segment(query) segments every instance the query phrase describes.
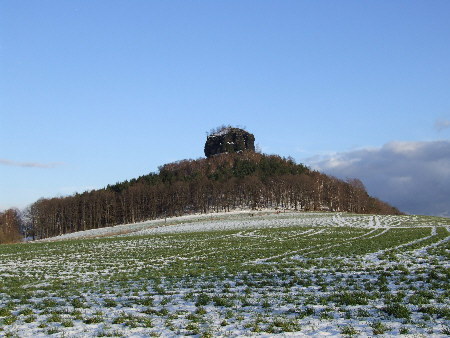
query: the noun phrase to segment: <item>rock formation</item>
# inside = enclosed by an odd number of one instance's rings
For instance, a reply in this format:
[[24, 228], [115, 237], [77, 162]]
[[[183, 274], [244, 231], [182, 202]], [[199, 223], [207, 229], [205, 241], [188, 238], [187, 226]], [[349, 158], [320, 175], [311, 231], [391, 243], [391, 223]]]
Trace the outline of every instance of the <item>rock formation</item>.
[[255, 140], [254, 135], [242, 129], [229, 127], [223, 127], [216, 131], [210, 134], [207, 138], [204, 149], [205, 155], [208, 158], [214, 155], [222, 153], [235, 153], [241, 152], [245, 150], [255, 151], [255, 147], [254, 142]]

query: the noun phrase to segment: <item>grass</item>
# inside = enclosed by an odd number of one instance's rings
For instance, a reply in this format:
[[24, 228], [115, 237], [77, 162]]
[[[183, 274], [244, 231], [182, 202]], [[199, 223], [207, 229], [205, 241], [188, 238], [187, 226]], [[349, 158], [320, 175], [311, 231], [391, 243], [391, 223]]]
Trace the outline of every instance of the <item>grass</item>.
[[[0, 325], [6, 333], [13, 329], [26, 336], [28, 325], [33, 325], [43, 335], [74, 330], [76, 336], [86, 330], [108, 336], [118, 333], [125, 336], [135, 329], [146, 335], [226, 335], [237, 330], [240, 334], [298, 332], [312, 335], [312, 326], [331, 325], [344, 336], [389, 334], [394, 323], [403, 323], [399, 330], [414, 335], [425, 335], [433, 327], [437, 333], [448, 330], [450, 292], [448, 287], [449, 235], [443, 219], [409, 216], [385, 216], [381, 224], [392, 224], [390, 228], [373, 228], [366, 226], [374, 216], [330, 214], [287, 214], [278, 219], [273, 216], [264, 216], [259, 227], [133, 236], [0, 246]], [[355, 330], [354, 322], [366, 323], [370, 319], [371, 323]], [[278, 226], [270, 226], [272, 218], [283, 223]], [[345, 219], [346, 225], [335, 223], [340, 219]], [[352, 321], [345, 325], [340, 324], [343, 320]]]
[[345, 336], [351, 336], [358, 335], [359, 333], [359, 331], [355, 329], [355, 328], [350, 325], [345, 325], [347, 326], [340, 327], [340, 333]]
[[370, 325], [372, 329], [372, 332], [374, 335], [378, 335], [386, 333], [388, 331], [390, 331], [390, 327], [389, 327], [385, 324], [379, 321], [375, 321], [377, 322], [374, 322]]
[[397, 303], [393, 303], [395, 304], [390, 304], [383, 309], [386, 313], [397, 318], [410, 319], [411, 315], [411, 310], [408, 309], [405, 305]]

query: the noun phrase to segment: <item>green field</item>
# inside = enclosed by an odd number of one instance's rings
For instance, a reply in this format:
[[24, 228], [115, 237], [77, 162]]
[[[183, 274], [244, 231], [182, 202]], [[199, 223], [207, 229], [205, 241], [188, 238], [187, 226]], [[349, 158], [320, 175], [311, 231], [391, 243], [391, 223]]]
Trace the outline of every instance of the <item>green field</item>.
[[40, 336], [160, 336], [187, 335], [210, 336], [266, 335], [285, 333], [297, 335], [314, 335], [326, 333], [333, 335], [401, 335], [450, 335], [449, 237], [450, 219], [412, 216], [369, 216], [324, 213], [320, 214], [295, 213], [277, 214], [263, 212], [250, 214], [224, 214], [207, 220], [173, 221], [171, 226], [155, 228], [149, 224], [148, 229], [134, 234], [90, 239], [78, 239], [0, 246], [0, 335], [35, 337]]

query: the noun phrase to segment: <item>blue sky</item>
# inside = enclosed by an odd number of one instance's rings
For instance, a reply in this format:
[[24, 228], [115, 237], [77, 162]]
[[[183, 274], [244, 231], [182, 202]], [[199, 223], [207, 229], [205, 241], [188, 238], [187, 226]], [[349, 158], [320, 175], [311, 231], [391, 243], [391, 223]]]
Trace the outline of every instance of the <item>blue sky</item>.
[[[182, 159], [202, 157], [207, 131], [222, 124], [243, 126], [255, 135], [256, 142], [264, 153], [291, 156], [299, 162], [340, 177], [362, 177], [369, 192], [410, 212], [449, 215], [450, 195], [443, 191], [444, 206], [438, 210], [424, 207], [421, 201], [392, 200], [393, 189], [404, 190], [404, 186], [384, 186], [377, 175], [389, 163], [402, 161], [391, 145], [421, 151], [408, 166], [394, 165], [403, 172], [388, 171], [394, 177], [410, 177], [412, 186], [423, 189], [423, 175], [431, 182], [430, 195], [450, 177], [450, 155], [445, 151], [432, 151], [450, 147], [450, 1], [434, 1], [8, 1], [0, 0], [0, 209], [16, 206], [23, 207], [42, 197], [51, 197], [81, 192], [156, 171], [159, 165]], [[349, 163], [362, 163], [362, 151], [374, 151], [386, 157], [372, 166], [349, 168]], [[438, 158], [426, 157], [431, 169], [423, 174], [405, 172], [424, 160], [424, 149]]]

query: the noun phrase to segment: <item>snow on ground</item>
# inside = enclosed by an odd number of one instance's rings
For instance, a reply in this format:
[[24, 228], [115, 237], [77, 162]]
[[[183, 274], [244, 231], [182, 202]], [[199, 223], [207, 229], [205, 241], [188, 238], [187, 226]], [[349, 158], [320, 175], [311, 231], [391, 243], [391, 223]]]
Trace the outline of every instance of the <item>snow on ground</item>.
[[424, 217], [416, 216], [399, 216], [359, 215], [339, 213], [301, 212], [265, 209], [258, 211], [240, 210], [203, 214], [196, 214], [152, 220], [130, 224], [124, 224], [115, 226], [76, 232], [41, 240], [42, 241], [51, 241], [71, 239], [90, 238], [123, 235], [146, 235], [160, 233], [171, 233], [224, 230], [266, 227], [283, 227], [307, 225], [325, 226], [373, 227], [377, 228], [415, 226], [429, 226], [445, 224], [445, 220], [437, 223], [428, 224]]
[[275, 335], [290, 336], [392, 335], [421, 336], [444, 336], [450, 333], [450, 293], [448, 289], [450, 220], [418, 216], [357, 215], [341, 213], [278, 212], [274, 210], [245, 211], [184, 216], [69, 234], [48, 240], [13, 246], [0, 246], [0, 336], [41, 337], [50, 336], [69, 337], [116, 336], [138, 337], [159, 336], [250, 336], [267, 337]]
[[247, 215], [249, 212], [245, 210], [234, 210], [236, 211], [218, 213], [185, 215], [174, 217], [169, 217], [165, 219], [158, 219], [128, 224], [123, 224], [115, 226], [88, 230], [71, 233], [40, 240], [43, 241], [52, 241], [72, 239], [90, 238], [112, 236], [124, 234], [131, 234], [135, 235], [144, 230], [172, 226], [176, 224], [189, 224], [207, 219], [213, 220], [225, 216], [229, 217], [239, 215]]

